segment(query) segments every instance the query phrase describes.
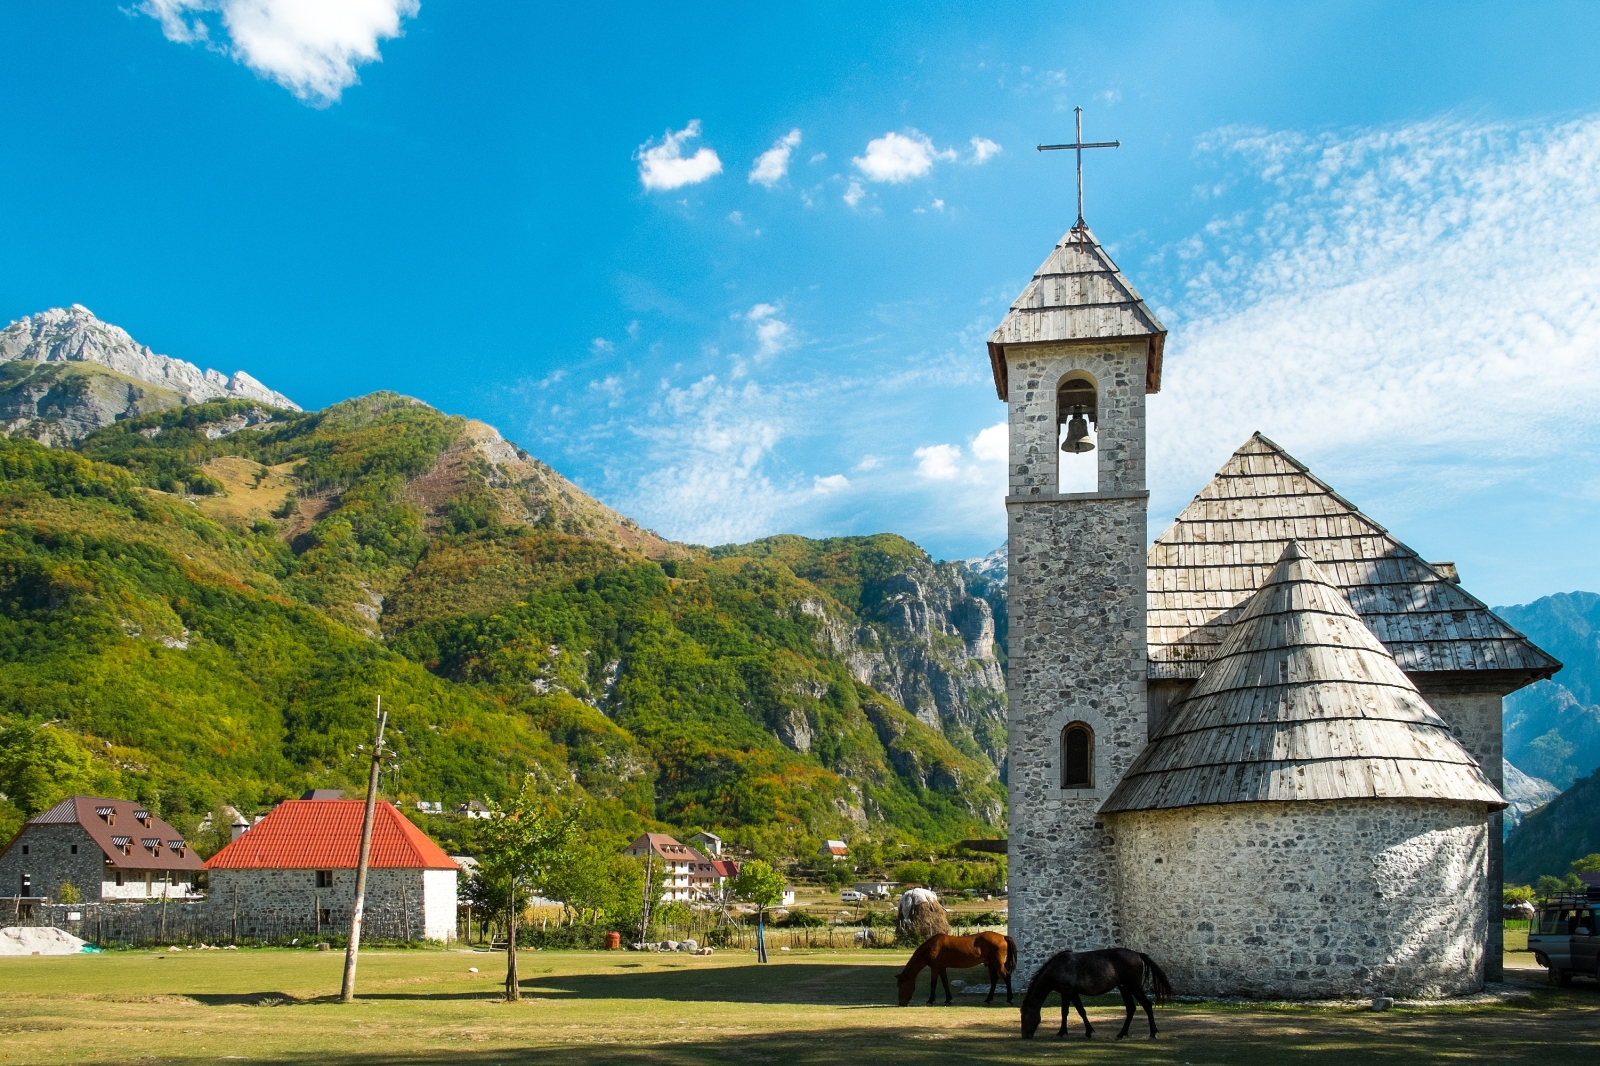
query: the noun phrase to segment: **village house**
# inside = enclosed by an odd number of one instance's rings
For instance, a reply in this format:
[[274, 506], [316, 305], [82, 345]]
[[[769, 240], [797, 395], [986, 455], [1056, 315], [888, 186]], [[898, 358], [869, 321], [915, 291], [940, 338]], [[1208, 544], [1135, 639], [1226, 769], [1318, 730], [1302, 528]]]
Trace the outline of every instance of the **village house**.
[[0, 856], [0, 892], [26, 900], [60, 900], [63, 885], [72, 884], [82, 902], [136, 901], [151, 898], [192, 896], [202, 862], [177, 830], [153, 814], [146, 805], [134, 801], [75, 795], [28, 820]]
[[737, 864], [731, 861], [709, 859], [699, 851], [666, 834], [644, 833], [624, 849], [624, 853], [644, 861], [649, 856], [653, 875], [661, 885], [661, 902], [687, 902], [720, 898], [726, 881], [737, 874]]
[[819, 849], [819, 856], [830, 859], [835, 862], [842, 861], [848, 858], [849, 852], [846, 842], [834, 839], [825, 840]]
[[[365, 804], [363, 800], [287, 800], [206, 862], [211, 900], [236, 908], [244, 932], [253, 920], [266, 930], [301, 924], [306, 928], [348, 929], [351, 917]], [[365, 928], [369, 936], [450, 941], [456, 938], [458, 864], [393, 806], [381, 802], [375, 806], [365, 905]]]

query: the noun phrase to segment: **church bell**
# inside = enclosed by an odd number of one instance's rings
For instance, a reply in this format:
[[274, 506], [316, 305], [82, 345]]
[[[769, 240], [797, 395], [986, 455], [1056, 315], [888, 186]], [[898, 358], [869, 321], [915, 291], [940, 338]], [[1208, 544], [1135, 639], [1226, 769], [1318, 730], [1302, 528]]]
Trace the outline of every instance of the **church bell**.
[[1095, 445], [1089, 438], [1088, 423], [1080, 409], [1074, 412], [1069, 421], [1066, 439], [1061, 448], [1062, 452], [1073, 453], [1085, 453], [1094, 449]]

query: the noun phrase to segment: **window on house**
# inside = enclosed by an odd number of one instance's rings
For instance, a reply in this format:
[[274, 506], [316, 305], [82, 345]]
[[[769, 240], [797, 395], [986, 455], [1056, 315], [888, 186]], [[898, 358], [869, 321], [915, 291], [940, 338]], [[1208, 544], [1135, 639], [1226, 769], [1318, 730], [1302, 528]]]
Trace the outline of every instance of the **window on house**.
[[70, 853], [75, 855], [79, 853], [79, 845], [74, 844], [70, 846]]
[[331, 924], [331, 910], [327, 908], [324, 908], [319, 910], [319, 919], [320, 923], [326, 925]]
[[1061, 741], [1061, 788], [1066, 789], [1093, 788], [1093, 733], [1089, 726], [1081, 722], [1073, 722], [1063, 729]]
[[26, 897], [32, 895], [31, 888], [31, 876], [27, 874], [22, 874], [20, 878], [20, 895]]
[[26, 855], [30, 854], [30, 846], [25, 843], [22, 847], [22, 854]]
[[121, 887], [125, 885], [124, 872], [121, 868], [115, 869], [115, 882], [116, 886]]
[[333, 887], [333, 872], [330, 870], [318, 870], [316, 873], [316, 888], [329, 888]]

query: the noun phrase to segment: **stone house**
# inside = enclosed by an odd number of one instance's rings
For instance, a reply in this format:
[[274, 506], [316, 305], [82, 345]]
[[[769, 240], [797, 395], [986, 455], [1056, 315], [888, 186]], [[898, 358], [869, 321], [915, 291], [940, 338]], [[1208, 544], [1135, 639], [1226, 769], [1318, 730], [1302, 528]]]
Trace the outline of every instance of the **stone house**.
[[1166, 331], [1081, 220], [1054, 248], [988, 342], [997, 395], [1008, 404], [1009, 792], [1010, 926], [1027, 972], [1056, 951], [1121, 944], [1151, 953], [1183, 993], [1288, 997], [1455, 994], [1499, 977], [1501, 953], [1501, 698], [1561, 666], [1463, 589], [1453, 564], [1427, 562], [1260, 433], [1245, 442], [1153, 545], [1147, 544], [1146, 395], [1160, 391]]
[[75, 795], [28, 820], [0, 856], [0, 894], [34, 900], [59, 900], [62, 885], [70, 882], [85, 903], [188, 897], [195, 894], [196, 875], [203, 863], [176, 829], [152, 813], [145, 805], [134, 801]]
[[[348, 929], [352, 910], [365, 802], [358, 800], [286, 800], [205, 863], [212, 905], [236, 906], [242, 931], [252, 919], [273, 930], [288, 927]], [[379, 802], [375, 807], [365, 904], [367, 934], [451, 942], [456, 935], [458, 865], [392, 805]]]
[[828, 839], [823, 842], [818, 851], [819, 857], [826, 858], [834, 862], [845, 861], [849, 856], [848, 844], [844, 840]]

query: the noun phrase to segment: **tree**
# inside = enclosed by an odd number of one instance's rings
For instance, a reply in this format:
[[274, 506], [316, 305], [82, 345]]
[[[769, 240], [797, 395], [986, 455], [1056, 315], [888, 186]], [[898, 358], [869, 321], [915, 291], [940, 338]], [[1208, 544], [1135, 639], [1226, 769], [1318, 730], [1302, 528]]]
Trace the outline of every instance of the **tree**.
[[560, 900], [571, 910], [586, 918], [604, 916], [612, 928], [620, 929], [638, 921], [643, 895], [643, 864], [634, 857], [606, 849], [586, 841], [571, 846], [551, 873], [547, 895]]
[[1510, 904], [1522, 902], [1531, 902], [1535, 897], [1534, 889], [1530, 886], [1505, 885], [1503, 889], [1503, 904]]
[[1569, 874], [1590, 873], [1600, 873], [1600, 853], [1591, 853], [1572, 862], [1569, 868]]
[[782, 901], [786, 885], [784, 877], [763, 860], [752, 860], [742, 866], [738, 874], [731, 883], [732, 894], [737, 898], [753, 904], [757, 907], [758, 927], [757, 945], [759, 962], [765, 963], [767, 959], [764, 941], [764, 911]]
[[528, 896], [545, 891], [552, 871], [559, 866], [572, 843], [575, 831], [575, 815], [553, 813], [533, 792], [527, 779], [509, 805], [489, 804], [491, 816], [483, 832], [483, 850], [479, 864], [487, 883], [505, 893], [508, 937], [505, 994], [507, 1001], [520, 1000], [516, 943], [518, 914]]

